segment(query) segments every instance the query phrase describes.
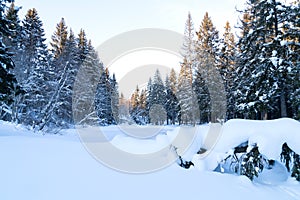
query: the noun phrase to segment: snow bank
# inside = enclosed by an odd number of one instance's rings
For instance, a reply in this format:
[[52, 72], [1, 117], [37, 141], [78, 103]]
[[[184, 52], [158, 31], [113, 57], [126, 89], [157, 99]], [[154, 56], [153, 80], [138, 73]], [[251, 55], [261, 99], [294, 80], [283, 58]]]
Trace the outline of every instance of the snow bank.
[[[135, 175], [118, 172], [107, 167], [96, 161], [84, 148], [74, 130], [63, 130], [60, 135], [40, 135], [8, 123], [0, 121], [0, 156], [1, 160], [0, 171], [1, 176], [0, 183], [0, 200], [14, 200], [18, 199], [27, 200], [64, 200], [69, 199], [78, 200], [86, 199], [90, 200], [103, 199], [141, 199], [145, 200], [180, 199], [229, 199], [233, 200], [272, 199], [300, 199], [300, 184], [294, 180], [290, 179], [286, 182], [279, 185], [271, 187], [259, 184], [253, 184], [247, 177], [222, 174], [210, 171], [200, 171], [194, 168], [188, 170], [181, 168], [175, 164], [154, 173]], [[191, 155], [197, 151], [203, 137], [205, 137], [208, 126], [199, 126], [198, 133], [193, 143], [184, 156]], [[125, 135], [115, 126], [102, 128], [113, 135], [110, 139], [120, 140]], [[239, 124], [249, 126], [248, 122], [231, 121], [224, 125], [239, 134]], [[229, 143], [223, 146], [219, 143], [221, 151], [236, 143]], [[153, 137], [149, 143], [161, 140]], [[225, 134], [234, 139], [229, 130]], [[122, 141], [124, 149], [128, 138]], [[219, 142], [230, 140], [222, 137]], [[176, 127], [174, 127], [174, 133], [171, 129], [169, 134], [175, 133]], [[127, 145], [137, 142], [132, 140]], [[248, 129], [241, 128], [244, 132]], [[246, 135], [241, 139], [247, 139]]]
[[257, 144], [259, 147], [259, 151], [266, 156], [271, 159], [277, 159], [281, 152], [282, 144], [286, 143], [296, 152], [300, 153], [300, 122], [292, 119], [284, 118], [283, 119], [269, 120], [265, 121], [251, 120], [247, 120], [237, 119], [231, 120], [224, 124], [222, 130], [220, 139], [215, 147], [215, 151], [220, 152], [226, 152], [244, 142], [249, 141], [249, 144]]
[[238, 119], [230, 120], [223, 125], [219, 139], [214, 147], [208, 156], [201, 160], [199, 155], [194, 155], [193, 161], [197, 163], [199, 169], [203, 169], [214, 170], [217, 166], [219, 162], [225, 158], [227, 152], [232, 152], [233, 148], [247, 141], [249, 145], [257, 144], [259, 151], [269, 159], [279, 160], [282, 147], [282, 145], [286, 142], [291, 149], [300, 155], [300, 122], [295, 120], [286, 118], [271, 120], [262, 121], [254, 120], [248, 120]]

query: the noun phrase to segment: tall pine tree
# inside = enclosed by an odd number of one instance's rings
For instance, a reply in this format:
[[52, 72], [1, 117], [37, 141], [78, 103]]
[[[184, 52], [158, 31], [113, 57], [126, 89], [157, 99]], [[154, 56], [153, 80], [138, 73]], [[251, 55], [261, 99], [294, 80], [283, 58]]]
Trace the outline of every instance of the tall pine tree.
[[[49, 64], [48, 63], [49, 56], [48, 55], [47, 47], [45, 43], [45, 35], [42, 21], [41, 21], [35, 8], [28, 10], [28, 11], [23, 22], [23, 26], [22, 45], [20, 50], [22, 54], [22, 59], [23, 65], [19, 67], [21, 67], [23, 71], [23, 76], [19, 79], [25, 91], [24, 100], [25, 107], [23, 113], [22, 119], [23, 123], [35, 126], [39, 126], [49, 120], [48, 113], [45, 113], [45, 106], [49, 101], [53, 82], [50, 81], [51, 77], [47, 73]], [[37, 128], [40, 129], [41, 127]]]
[[198, 38], [196, 42], [196, 51], [197, 55], [196, 62], [196, 68], [197, 82], [194, 82], [194, 91], [199, 91], [202, 93], [197, 93], [197, 98], [199, 103], [200, 113], [203, 112], [203, 114], [207, 116], [208, 109], [210, 113], [208, 116], [210, 116], [212, 122], [216, 122], [219, 119], [225, 119], [224, 113], [226, 112], [226, 95], [224, 87], [223, 80], [220, 74], [220, 48], [219, 50], [220, 42], [218, 33], [212, 21], [207, 12], [202, 21], [198, 32], [197, 33]]
[[258, 1], [248, 1], [248, 6], [244, 12], [247, 19], [242, 21], [242, 28], [244, 33], [239, 41], [240, 55], [239, 55], [237, 72], [241, 78], [239, 82], [237, 101], [241, 112], [249, 114], [243, 117], [258, 119], [268, 119], [291, 116], [291, 105], [289, 101], [291, 98], [291, 94], [295, 94], [295, 79], [297, 72], [297, 66], [291, 59], [294, 51], [291, 47], [287, 34], [290, 30], [291, 21], [288, 7], [284, 5], [280, 2], [275, 0], [270, 1], [266, 0], [260, 0]]
[[12, 109], [11, 105], [13, 104], [14, 100], [13, 96], [15, 89], [16, 84], [16, 80], [12, 72], [14, 65], [12, 59], [12, 53], [9, 52], [8, 47], [4, 44], [3, 39], [5, 37], [13, 37], [13, 33], [10, 29], [9, 27], [10, 21], [4, 17], [6, 7], [6, 3], [11, 2], [13, 2], [9, 0], [5, 0], [0, 2], [0, 119], [9, 120], [11, 120]]

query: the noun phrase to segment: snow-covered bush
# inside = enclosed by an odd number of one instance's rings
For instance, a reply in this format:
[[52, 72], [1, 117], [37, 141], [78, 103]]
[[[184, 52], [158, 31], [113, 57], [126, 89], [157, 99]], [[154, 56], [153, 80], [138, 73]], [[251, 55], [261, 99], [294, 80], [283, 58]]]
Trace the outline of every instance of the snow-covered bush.
[[240, 173], [238, 174], [247, 176], [251, 181], [255, 176], [258, 177], [260, 172], [264, 169], [264, 164], [266, 160], [264, 158], [260, 153], [258, 149], [258, 146], [255, 145], [250, 151], [244, 154], [241, 158]]
[[[277, 161], [270, 159], [260, 153], [259, 148], [256, 144], [252, 146], [248, 145], [248, 141], [241, 144], [229, 151], [228, 156], [220, 162], [218, 166], [215, 170], [216, 171], [224, 173], [229, 173], [247, 176], [250, 180], [254, 180], [255, 177], [259, 177], [261, 173], [265, 170], [271, 170], [274, 166]], [[282, 146], [282, 150], [280, 155], [281, 159], [280, 159], [290, 176], [295, 178], [298, 181], [300, 181], [300, 155], [295, 152], [285, 143]]]
[[291, 176], [295, 178], [296, 178], [297, 181], [300, 181], [300, 158], [299, 154], [298, 154], [291, 149], [287, 144], [288, 143], [284, 143], [282, 146], [281, 159], [281, 161], [285, 163], [286, 169], [287, 167], [288, 172], [291, 172]]
[[243, 175], [247, 176], [252, 181], [254, 177], [258, 177], [260, 172], [262, 172], [264, 168], [268, 166], [269, 164], [268, 160], [259, 152], [259, 149], [257, 145], [249, 146], [247, 141], [234, 148], [225, 159], [221, 161], [221, 162], [215, 171], [219, 171], [223, 173], [235, 173], [239, 175]]

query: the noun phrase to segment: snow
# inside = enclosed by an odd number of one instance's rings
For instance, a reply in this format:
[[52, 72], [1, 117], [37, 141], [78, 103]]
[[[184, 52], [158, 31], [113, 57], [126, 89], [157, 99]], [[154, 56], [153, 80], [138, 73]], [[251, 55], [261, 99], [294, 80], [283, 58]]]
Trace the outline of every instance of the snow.
[[282, 145], [286, 142], [295, 152], [300, 153], [300, 123], [295, 120], [285, 118], [281, 119], [271, 120], [266, 121], [246, 120], [239, 119], [231, 120], [224, 124], [221, 137], [218, 143], [215, 148], [215, 151], [225, 152], [232, 148], [233, 148], [246, 141], [249, 141], [250, 145], [256, 143], [259, 147], [259, 151], [266, 156], [271, 159], [276, 159], [280, 154]]
[[289, 41], [283, 40], [281, 41], [280, 42], [281, 46], [285, 46], [288, 42]]
[[279, 185], [283, 182], [287, 181], [289, 177], [289, 175], [286, 169], [282, 164], [277, 161], [276, 160], [274, 166], [270, 169], [265, 168], [258, 177], [254, 177], [254, 181], [258, 183], [270, 185]]
[[[197, 159], [196, 153], [205, 141], [209, 128], [212, 124], [196, 127], [196, 135], [191, 146], [182, 157], [186, 159], [192, 158], [195, 166], [188, 170], [179, 167], [176, 163], [154, 173], [140, 174], [121, 173], [105, 166], [97, 161], [87, 152], [75, 130], [62, 130], [59, 134], [53, 135], [49, 134], [33, 133], [22, 126], [0, 121], [0, 155], [1, 161], [0, 170], [1, 174], [0, 185], [0, 199], [7, 200], [21, 199], [26, 200], [61, 200], [70, 199], [75, 200], [90, 199], [150, 199], [239, 199], [300, 199], [300, 183], [282, 173], [281, 165], [276, 163], [273, 168], [272, 172], [280, 172], [274, 179], [274, 173], [270, 175], [270, 171], [265, 170], [261, 176], [252, 183], [247, 177], [213, 172], [208, 166], [213, 163], [242, 142], [257, 143], [261, 152], [267, 156], [278, 158], [282, 142], [287, 142], [292, 149], [299, 153], [300, 129], [299, 122], [289, 119], [281, 119], [279, 120], [265, 121], [231, 120], [223, 125], [220, 136], [215, 147], [205, 158]], [[147, 139], [134, 138], [122, 132], [116, 125], [102, 128], [107, 131], [108, 140], [129, 151], [140, 151], [139, 154], [153, 151], [164, 146], [174, 138], [179, 130], [177, 126], [169, 126], [157, 135]], [[131, 145], [135, 147], [127, 147]]]

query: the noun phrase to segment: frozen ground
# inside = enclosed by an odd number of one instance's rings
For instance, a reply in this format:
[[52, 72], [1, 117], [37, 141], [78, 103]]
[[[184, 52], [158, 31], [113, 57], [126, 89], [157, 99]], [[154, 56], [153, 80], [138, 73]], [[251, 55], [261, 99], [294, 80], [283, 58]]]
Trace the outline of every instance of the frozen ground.
[[[195, 166], [188, 170], [181, 168], [176, 163], [154, 173], [138, 174], [122, 173], [111, 169], [98, 162], [87, 152], [75, 130], [63, 130], [60, 135], [43, 135], [31, 132], [19, 126], [0, 121], [0, 200], [79, 200], [86, 199], [90, 200], [97, 199], [141, 199], [145, 200], [162, 199], [239, 199], [248, 200], [257, 199], [300, 200], [300, 183], [291, 178], [274, 183], [264, 184], [259, 180], [252, 183], [247, 177], [228, 174], [223, 174], [212, 171], [218, 161], [232, 148], [246, 140], [250, 143], [258, 143], [261, 147], [263, 153], [278, 160], [278, 145], [284, 141], [288, 142], [295, 151], [299, 151], [300, 141], [300, 123], [289, 119], [276, 120], [278, 121], [261, 122], [238, 120], [230, 121], [223, 126], [221, 134], [217, 144], [208, 156], [200, 159], [195, 153], [205, 141], [209, 125], [197, 127], [197, 133], [194, 141], [183, 157], [194, 161]], [[108, 139], [111, 143], [119, 148], [129, 152], [148, 153], [168, 145], [177, 134], [179, 127], [168, 127], [159, 134], [148, 139], [142, 139], [126, 135], [115, 126], [104, 128], [104, 133], [108, 135]], [[275, 169], [281, 171], [280, 167]], [[269, 178], [268, 174], [264, 175]]]

